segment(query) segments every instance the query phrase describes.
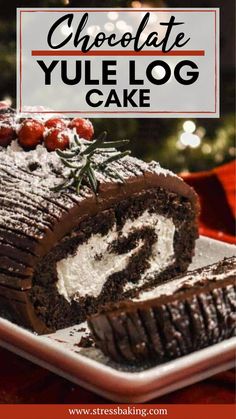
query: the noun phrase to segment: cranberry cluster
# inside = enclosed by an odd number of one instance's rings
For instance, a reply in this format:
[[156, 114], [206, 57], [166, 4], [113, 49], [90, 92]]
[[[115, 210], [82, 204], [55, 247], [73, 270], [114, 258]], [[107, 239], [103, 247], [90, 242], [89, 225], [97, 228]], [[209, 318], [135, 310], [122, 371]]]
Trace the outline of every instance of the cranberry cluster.
[[38, 120], [29, 118], [24, 119], [17, 130], [17, 134], [12, 122], [12, 118], [4, 116], [0, 116], [0, 146], [7, 147], [11, 142], [13, 140], [18, 137], [19, 144], [26, 150], [34, 149], [37, 145], [43, 143], [48, 151], [54, 151], [57, 149], [64, 150], [69, 147], [70, 130], [74, 130], [82, 138], [89, 140], [93, 139], [94, 129], [92, 124], [89, 120], [81, 118], [75, 118], [72, 120], [68, 121], [58, 118], [50, 118], [43, 123]]

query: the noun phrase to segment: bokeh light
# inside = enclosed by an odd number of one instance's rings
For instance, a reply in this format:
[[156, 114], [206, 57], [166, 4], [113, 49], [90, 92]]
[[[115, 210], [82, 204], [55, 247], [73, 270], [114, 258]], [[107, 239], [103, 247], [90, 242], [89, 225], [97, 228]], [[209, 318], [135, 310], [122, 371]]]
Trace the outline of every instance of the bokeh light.
[[3, 99], [3, 100], [8, 106], [12, 106], [12, 98], [9, 96], [5, 96]]
[[196, 126], [194, 122], [190, 120], [188, 120], [184, 122], [183, 125], [183, 130], [187, 133], [192, 133], [196, 130]]
[[210, 145], [206, 143], [202, 145], [202, 152], [205, 154], [210, 154], [212, 152], [212, 148], [211, 145]]
[[155, 76], [155, 78], [159, 79], [157, 80], [163, 79], [166, 73], [165, 69], [161, 66], [156, 66], [155, 68], [154, 66], [153, 72]]
[[131, 6], [131, 7], [136, 8], [141, 8], [142, 7], [142, 3], [139, 1], [132, 1]]
[[100, 30], [101, 29], [99, 25], [95, 25], [88, 27], [87, 32], [89, 35], [94, 37]]
[[199, 136], [195, 134], [191, 133], [183, 132], [180, 137], [180, 141], [184, 146], [188, 146], [192, 148], [197, 148], [201, 144], [201, 140]]
[[114, 30], [115, 26], [112, 22], [108, 22], [104, 24], [104, 29], [109, 32], [112, 32]]
[[118, 30], [123, 31], [125, 30], [127, 25], [125, 21], [121, 20], [120, 20], [116, 22], [116, 26]]
[[73, 33], [73, 28], [68, 26], [69, 25], [63, 25], [61, 28], [61, 33], [66, 36], [71, 35], [69, 34]]
[[114, 21], [118, 19], [119, 15], [118, 13], [114, 11], [115, 12], [108, 12], [107, 16], [110, 20]]

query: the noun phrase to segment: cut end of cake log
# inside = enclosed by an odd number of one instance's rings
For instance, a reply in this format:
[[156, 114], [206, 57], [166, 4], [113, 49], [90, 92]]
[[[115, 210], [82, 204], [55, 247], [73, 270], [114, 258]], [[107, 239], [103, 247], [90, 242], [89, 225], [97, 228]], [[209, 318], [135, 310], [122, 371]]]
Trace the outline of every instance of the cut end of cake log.
[[61, 328], [69, 326], [72, 321], [79, 323], [85, 320], [86, 316], [98, 310], [101, 305], [110, 301], [115, 301], [134, 296], [138, 290], [147, 288], [154, 284], [164, 281], [186, 270], [192, 258], [197, 231], [193, 226], [195, 214], [187, 200], [165, 190], [158, 188], [139, 193], [92, 217], [88, 218], [81, 223], [43, 258], [36, 268], [33, 279], [33, 286], [30, 292], [31, 301], [35, 304], [39, 315], [48, 326], [54, 328]]
[[117, 362], [135, 364], [146, 362], [160, 363], [171, 360], [229, 338], [236, 335], [236, 257], [232, 257], [210, 266], [190, 272], [185, 275], [180, 276], [165, 284], [160, 285], [146, 292], [141, 292], [134, 301], [126, 301], [116, 304], [110, 304], [106, 306], [97, 314], [90, 317], [88, 323], [96, 344], [103, 352]]

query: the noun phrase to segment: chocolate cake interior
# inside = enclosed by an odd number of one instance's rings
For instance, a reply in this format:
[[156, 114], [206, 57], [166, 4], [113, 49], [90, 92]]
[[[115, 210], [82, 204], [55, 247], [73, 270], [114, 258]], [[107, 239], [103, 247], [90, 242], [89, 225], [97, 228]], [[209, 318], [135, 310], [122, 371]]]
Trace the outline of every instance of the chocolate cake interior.
[[85, 217], [71, 233], [63, 238], [37, 265], [33, 278], [33, 286], [29, 292], [31, 300], [37, 314], [50, 329], [58, 329], [83, 321], [87, 315], [96, 312], [101, 305], [109, 301], [114, 301], [134, 296], [138, 289], [142, 289], [163, 281], [186, 270], [192, 258], [197, 231], [193, 227], [194, 220], [196, 215], [188, 199], [162, 188], [154, 188], [136, 194], [129, 198], [121, 201], [109, 209], [101, 212], [92, 217]]

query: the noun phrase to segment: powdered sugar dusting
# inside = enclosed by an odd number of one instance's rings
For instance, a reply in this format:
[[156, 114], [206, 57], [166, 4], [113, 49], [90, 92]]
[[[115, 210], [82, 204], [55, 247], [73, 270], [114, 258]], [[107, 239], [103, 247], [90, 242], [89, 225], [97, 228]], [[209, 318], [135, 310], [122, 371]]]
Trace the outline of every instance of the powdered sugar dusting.
[[22, 119], [22, 115], [25, 118], [32, 118], [36, 119], [40, 121], [46, 121], [47, 119], [54, 118], [61, 118], [61, 115], [53, 112], [51, 109], [40, 105], [36, 106], [24, 106], [23, 111], [22, 113], [17, 116], [20, 116]]
[[[58, 179], [57, 174], [62, 174], [62, 166], [59, 158], [55, 152], [48, 153], [47, 149], [43, 145], [39, 145], [33, 150], [26, 152], [20, 147], [17, 141], [13, 141], [9, 147], [6, 150], [4, 154], [4, 162], [9, 164], [9, 166], [14, 166], [17, 168], [22, 169], [32, 174], [30, 178], [31, 185], [34, 186], [40, 185], [49, 188], [53, 187]], [[64, 168], [64, 175], [66, 175], [66, 171]]]
[[[65, 166], [55, 151], [49, 152], [43, 144], [38, 145], [35, 149], [26, 152], [15, 139], [7, 148], [0, 147], [0, 197], [6, 209], [0, 207], [0, 225], [7, 225], [12, 228], [20, 230], [22, 225], [25, 234], [40, 236], [45, 227], [49, 227], [55, 218], [60, 219], [61, 212], [70, 210], [76, 204], [93, 195], [92, 190], [86, 186], [81, 187], [79, 195], [72, 189], [67, 189], [61, 192], [54, 192], [53, 188], [68, 178], [71, 169]], [[126, 156], [122, 160], [111, 162], [108, 169], [103, 172], [95, 170], [95, 176], [100, 184], [109, 183], [125, 183], [128, 179], [145, 175], [145, 172], [176, 176], [171, 172], [161, 168], [157, 162], [146, 163], [130, 156]], [[27, 114], [8, 113], [5, 119], [0, 121], [0, 125], [12, 126], [17, 133]], [[38, 113], [31, 116], [30, 112], [36, 108], [28, 108], [29, 116], [28, 125], [33, 124], [32, 117], [43, 123], [47, 119], [61, 117], [55, 114], [43, 114], [39, 112], [46, 110], [37, 107]], [[93, 156], [95, 163], [100, 164], [110, 157], [110, 151], [116, 153], [116, 149], [110, 148], [107, 152], [99, 153], [99, 149]], [[63, 119], [67, 125], [59, 135], [66, 134], [72, 144], [77, 130], [68, 128], [69, 119]], [[80, 137], [82, 151], [86, 149], [89, 142]], [[14, 202], [17, 206], [20, 215], [13, 214]], [[37, 211], [36, 217], [31, 213], [34, 206]], [[52, 129], [45, 127], [44, 136]], [[119, 176], [115, 176], [116, 172]]]
[[167, 169], [162, 168], [159, 163], [155, 161], [151, 161], [148, 166], [148, 169], [153, 172], [159, 175], [161, 174], [165, 176], [170, 176], [177, 177], [182, 180], [182, 179], [175, 174], [171, 171]]

